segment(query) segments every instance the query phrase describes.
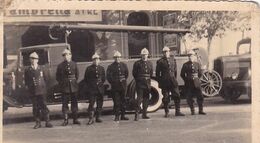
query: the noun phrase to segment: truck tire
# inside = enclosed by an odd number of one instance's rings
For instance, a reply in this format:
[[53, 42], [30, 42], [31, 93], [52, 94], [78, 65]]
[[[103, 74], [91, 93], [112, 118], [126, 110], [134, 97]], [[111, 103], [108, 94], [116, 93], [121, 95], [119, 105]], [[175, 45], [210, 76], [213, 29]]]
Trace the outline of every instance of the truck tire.
[[224, 88], [221, 92], [221, 94], [220, 94], [223, 99], [227, 102], [232, 103], [236, 103], [237, 99], [241, 96], [241, 92], [233, 88], [229, 88], [228, 87]]
[[[148, 107], [147, 112], [154, 112], [161, 108], [162, 103], [162, 99], [163, 95], [161, 94], [161, 90], [158, 85], [158, 82], [157, 81], [152, 79], [151, 82], [151, 91], [149, 99], [149, 103]], [[133, 105], [137, 96], [135, 85], [135, 81], [133, 79], [128, 86], [127, 95], [127, 97], [132, 104]], [[131, 109], [133, 109], [132, 107]]]

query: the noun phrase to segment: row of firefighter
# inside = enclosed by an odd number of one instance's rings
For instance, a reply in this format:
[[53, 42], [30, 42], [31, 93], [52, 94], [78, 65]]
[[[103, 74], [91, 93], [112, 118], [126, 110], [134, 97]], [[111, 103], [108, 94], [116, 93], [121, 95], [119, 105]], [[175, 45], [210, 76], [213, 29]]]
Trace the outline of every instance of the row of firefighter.
[[[146, 48], [142, 49], [140, 54], [141, 58], [134, 62], [132, 69], [132, 75], [134, 79], [135, 89], [136, 96], [131, 101], [132, 108], [135, 112], [134, 116], [134, 120], [137, 121], [141, 118], [144, 119], [149, 119], [147, 109], [149, 104], [149, 100], [152, 89], [151, 82], [154, 71], [159, 85], [160, 91], [163, 96], [162, 100], [165, 113], [164, 117], [169, 117], [169, 104], [171, 99], [173, 99], [175, 108], [175, 116], [184, 116], [185, 114], [181, 112], [180, 101], [180, 94], [178, 81], [176, 79], [177, 74], [179, 74], [185, 83], [185, 91], [187, 102], [190, 108], [191, 115], [196, 115], [193, 103], [193, 97], [197, 97], [198, 109], [198, 114], [204, 115], [206, 114], [203, 110], [203, 97], [201, 89], [200, 78], [202, 75], [201, 65], [195, 60], [197, 58], [193, 50], [188, 53], [189, 60], [182, 65], [181, 72], [177, 73], [176, 60], [170, 60], [170, 48], [164, 47], [162, 51], [164, 55], [157, 61], [155, 70], [152, 63], [148, 58], [149, 52]], [[114, 105], [113, 107], [115, 116], [114, 120], [118, 122], [120, 120], [130, 120], [125, 114], [126, 108], [127, 79], [129, 75], [128, 65], [121, 60], [121, 53], [117, 50], [114, 54], [114, 61], [105, 69], [100, 63], [100, 57], [96, 52], [92, 57], [92, 64], [86, 67], [83, 82], [84, 82], [89, 103], [87, 109], [89, 117], [87, 124], [90, 125], [95, 122], [100, 123], [102, 122], [101, 115], [104, 100], [105, 90], [105, 84], [106, 78], [111, 86], [111, 93]], [[57, 66], [56, 73], [56, 79], [58, 83], [59, 91], [61, 92], [62, 112], [64, 120], [62, 125], [66, 127], [69, 123], [69, 103], [71, 103], [71, 113], [72, 111], [73, 124], [80, 124], [78, 117], [78, 98], [79, 84], [78, 86], [79, 70], [77, 64], [72, 59], [72, 55], [70, 49], [65, 49], [62, 53], [63, 61]], [[50, 123], [49, 110], [46, 103], [46, 91], [45, 72], [39, 64], [39, 56], [35, 51], [29, 54], [30, 65], [24, 69], [24, 84], [29, 93], [29, 97], [32, 102], [33, 108], [33, 115], [36, 122], [35, 129], [41, 127], [41, 116], [43, 115], [47, 127], [52, 127], [52, 124]], [[96, 102], [96, 108], [94, 106]]]

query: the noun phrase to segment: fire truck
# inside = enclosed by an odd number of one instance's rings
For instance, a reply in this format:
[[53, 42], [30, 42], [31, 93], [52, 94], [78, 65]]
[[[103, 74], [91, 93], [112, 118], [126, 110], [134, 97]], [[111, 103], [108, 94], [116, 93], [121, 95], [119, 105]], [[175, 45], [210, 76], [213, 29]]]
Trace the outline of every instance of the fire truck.
[[[126, 63], [129, 69], [130, 74], [129, 74], [127, 90], [126, 94], [128, 110], [132, 110], [132, 102], [136, 97], [135, 82], [132, 76], [132, 71], [133, 63], [139, 59], [140, 50], [133, 48], [140, 46], [142, 49], [145, 42], [144, 37], [148, 35], [148, 39], [154, 44], [148, 44], [150, 53], [149, 59], [153, 64], [154, 70], [156, 66], [156, 62], [161, 55], [161, 51], [164, 45], [156, 43], [157, 39], [171, 33], [175, 39], [171, 41], [177, 46], [173, 50], [177, 64], [177, 79], [181, 90], [184, 88], [184, 82], [180, 76], [180, 71], [182, 66], [188, 59], [185, 49], [182, 53], [183, 49], [181, 46], [182, 39], [185, 34], [190, 32], [189, 29], [178, 29], [155, 26], [112, 25], [92, 24], [60, 24], [44, 25], [36, 23], [31, 23], [27, 24], [11, 25], [12, 26], [25, 26], [29, 27], [27, 31], [33, 30], [32, 34], [26, 35], [26, 32], [22, 38], [23, 46], [17, 49], [17, 58], [14, 66], [4, 69], [4, 93], [3, 100], [4, 110], [6, 110], [10, 107], [15, 107], [19, 108], [31, 106], [31, 103], [28, 96], [29, 95], [24, 84], [24, 69], [29, 66], [29, 53], [36, 52], [39, 56], [39, 65], [42, 65], [47, 74], [47, 104], [61, 104], [61, 98], [62, 94], [59, 90], [55, 76], [57, 65], [64, 60], [60, 53], [66, 48], [71, 49], [72, 53], [72, 59], [77, 63], [79, 70], [79, 89], [78, 98], [80, 102], [88, 102], [88, 96], [85, 90], [85, 85], [83, 81], [84, 74], [86, 67], [92, 64], [90, 56], [95, 52], [98, 52], [101, 56], [101, 65], [107, 68], [107, 66], [113, 62], [111, 54], [115, 49], [120, 51], [122, 54], [122, 62]], [[202, 89], [204, 96], [213, 96], [217, 95], [221, 88], [222, 82], [218, 73], [214, 71], [204, 70], [201, 80]], [[155, 77], [155, 72], [151, 80], [152, 87], [149, 99], [149, 104], [148, 111], [151, 112], [157, 111], [162, 105], [162, 94]], [[111, 100], [110, 86], [108, 82], [105, 82], [106, 86], [104, 101]], [[108, 41], [102, 39], [112, 35], [116, 38]], [[128, 38], [128, 54], [126, 54], [126, 48], [124, 42]], [[44, 33], [40, 33], [38, 29], [43, 29]], [[117, 42], [121, 43], [118, 47]], [[106, 46], [109, 44], [113, 46]]]
[[220, 75], [223, 80], [223, 87], [220, 92], [221, 97], [226, 101], [230, 102], [235, 103], [240, 96], [244, 94], [244, 95], [248, 95], [248, 96], [251, 101], [251, 38], [245, 38], [239, 41], [238, 41], [236, 49], [236, 55], [231, 55], [218, 57], [214, 62], [214, 68]]

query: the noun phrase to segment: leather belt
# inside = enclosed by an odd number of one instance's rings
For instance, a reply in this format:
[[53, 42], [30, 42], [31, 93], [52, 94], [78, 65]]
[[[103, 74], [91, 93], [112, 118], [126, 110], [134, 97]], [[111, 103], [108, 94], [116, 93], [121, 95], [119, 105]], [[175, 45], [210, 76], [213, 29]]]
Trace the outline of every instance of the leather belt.
[[76, 75], [68, 75], [68, 77], [67, 78], [71, 80], [76, 79]]

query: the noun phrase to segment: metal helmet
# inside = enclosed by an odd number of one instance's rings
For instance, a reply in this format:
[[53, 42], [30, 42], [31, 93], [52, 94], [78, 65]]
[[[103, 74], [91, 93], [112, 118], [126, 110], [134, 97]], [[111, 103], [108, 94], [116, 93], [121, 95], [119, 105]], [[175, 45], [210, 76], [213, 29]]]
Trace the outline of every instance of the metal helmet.
[[100, 59], [100, 57], [96, 52], [92, 57], [92, 59]]
[[122, 56], [120, 52], [118, 51], [116, 51], [113, 56], [114, 57], [121, 57]]
[[66, 48], [67, 49], [64, 49], [63, 53], [62, 51], [62, 56], [69, 54], [71, 54], [71, 51]]
[[37, 53], [36, 52], [32, 52], [34, 53], [31, 53], [29, 57], [33, 59], [39, 59], [39, 57]]
[[141, 55], [148, 55], [149, 53], [148, 49], [147, 48], [143, 48], [141, 51]]
[[162, 52], [170, 51], [170, 48], [167, 46], [165, 46], [162, 51], [164, 51]]

